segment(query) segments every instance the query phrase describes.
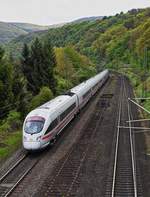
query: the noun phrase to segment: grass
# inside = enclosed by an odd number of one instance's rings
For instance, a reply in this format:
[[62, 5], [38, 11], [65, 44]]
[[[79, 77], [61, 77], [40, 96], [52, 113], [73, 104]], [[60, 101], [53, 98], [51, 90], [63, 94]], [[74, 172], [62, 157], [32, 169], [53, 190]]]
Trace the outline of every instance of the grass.
[[21, 144], [22, 135], [21, 131], [17, 131], [13, 132], [1, 132], [0, 144], [3, 144], [3, 146], [0, 146], [0, 161], [5, 159], [13, 153]]
[[7, 151], [8, 148], [6, 147], [4, 148], [0, 148], [0, 158], [2, 159], [6, 157], [7, 157], [8, 153], [8, 149]]
[[8, 115], [5, 119], [1, 120], [0, 121], [0, 161], [4, 160], [5, 159], [13, 153], [21, 144], [22, 140], [21, 141], [22, 137], [21, 127], [22, 123], [20, 119], [20, 113], [15, 111], [10, 111]]

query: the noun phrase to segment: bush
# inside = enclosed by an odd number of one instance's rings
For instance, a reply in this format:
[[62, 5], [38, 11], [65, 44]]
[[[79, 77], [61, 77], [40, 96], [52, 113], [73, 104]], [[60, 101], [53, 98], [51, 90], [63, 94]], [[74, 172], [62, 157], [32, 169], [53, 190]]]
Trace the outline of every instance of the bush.
[[65, 92], [72, 87], [73, 87], [73, 84], [71, 82], [60, 77], [57, 77], [57, 82], [58, 80], [57, 85], [57, 90], [56, 91], [57, 95], [59, 95]]
[[4, 122], [0, 128], [0, 131], [6, 132], [9, 131], [15, 131], [19, 129], [21, 125], [20, 114], [19, 112], [14, 111], [10, 111], [7, 118]]
[[34, 96], [32, 100], [31, 101], [30, 105], [29, 106], [29, 111], [30, 111], [41, 105], [50, 100], [53, 98], [53, 94], [51, 90], [47, 87], [42, 87], [38, 95]]

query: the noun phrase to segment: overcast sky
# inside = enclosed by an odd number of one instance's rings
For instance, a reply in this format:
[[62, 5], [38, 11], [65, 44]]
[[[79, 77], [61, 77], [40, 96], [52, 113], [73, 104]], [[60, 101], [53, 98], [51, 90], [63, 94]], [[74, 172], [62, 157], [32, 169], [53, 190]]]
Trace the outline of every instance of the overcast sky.
[[122, 11], [126, 12], [128, 10], [134, 8], [139, 8], [150, 7], [150, 0], [0, 0], [0, 21], [10, 21], [25, 22], [46, 25], [54, 24], [71, 21], [82, 17], [91, 16], [98, 16], [113, 15]]

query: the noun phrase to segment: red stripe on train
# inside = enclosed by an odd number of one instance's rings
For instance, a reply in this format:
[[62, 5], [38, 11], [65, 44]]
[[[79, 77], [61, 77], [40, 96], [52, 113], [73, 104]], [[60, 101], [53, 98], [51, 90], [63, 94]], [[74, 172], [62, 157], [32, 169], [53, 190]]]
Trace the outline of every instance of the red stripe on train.
[[42, 140], [44, 140], [48, 138], [53, 134], [51, 133], [49, 133], [49, 134], [42, 137]]

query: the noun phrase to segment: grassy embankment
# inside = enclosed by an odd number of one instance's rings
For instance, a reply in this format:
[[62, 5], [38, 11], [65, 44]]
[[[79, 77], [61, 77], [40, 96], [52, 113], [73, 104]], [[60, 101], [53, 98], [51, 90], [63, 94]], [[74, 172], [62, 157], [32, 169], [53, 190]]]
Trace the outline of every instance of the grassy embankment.
[[18, 112], [17, 112], [11, 111], [13, 112], [10, 112], [6, 120], [0, 121], [0, 155], [0, 161], [5, 159], [18, 148], [21, 144], [21, 142], [22, 134], [20, 129], [21, 125], [20, 116]]
[[19, 131], [13, 132], [12, 134], [8, 133], [4, 132], [6, 133], [0, 131], [0, 145], [1, 143], [0, 152], [0, 160], [2, 160], [6, 158], [7, 157], [18, 148], [21, 144], [21, 132]]

